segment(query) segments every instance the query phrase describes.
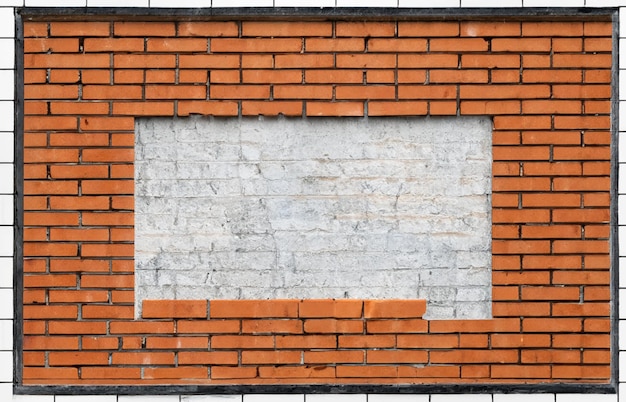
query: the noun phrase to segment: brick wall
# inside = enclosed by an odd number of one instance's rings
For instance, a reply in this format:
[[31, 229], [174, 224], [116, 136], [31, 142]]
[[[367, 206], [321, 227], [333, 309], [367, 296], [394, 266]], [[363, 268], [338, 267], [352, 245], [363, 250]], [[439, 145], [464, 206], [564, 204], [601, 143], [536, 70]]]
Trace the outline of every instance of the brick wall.
[[[465, 21], [459, 22], [362, 22], [199, 21], [123, 22], [104, 19], [90, 22], [29, 21], [24, 24], [24, 229], [23, 384], [173, 384], [513, 383], [528, 382], [607, 383], [610, 378], [610, 300], [609, 215], [611, 123], [610, 119], [612, 27], [610, 21], [518, 22]], [[221, 116], [386, 116], [493, 115], [492, 278], [493, 320], [423, 320], [424, 300], [145, 301], [142, 320], [133, 320], [133, 133], [135, 116], [184, 117], [194, 114]]]

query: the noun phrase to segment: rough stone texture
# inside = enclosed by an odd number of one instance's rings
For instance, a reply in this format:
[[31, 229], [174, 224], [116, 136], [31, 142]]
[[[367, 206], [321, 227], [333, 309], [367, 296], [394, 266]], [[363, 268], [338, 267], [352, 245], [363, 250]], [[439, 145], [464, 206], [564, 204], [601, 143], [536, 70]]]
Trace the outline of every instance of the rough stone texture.
[[400, 118], [221, 119], [195, 118], [181, 119], [138, 119], [136, 127], [136, 240], [135, 244], [137, 315], [142, 299], [268, 299], [291, 298], [428, 299], [428, 319], [489, 318], [491, 313], [491, 121], [487, 118]]

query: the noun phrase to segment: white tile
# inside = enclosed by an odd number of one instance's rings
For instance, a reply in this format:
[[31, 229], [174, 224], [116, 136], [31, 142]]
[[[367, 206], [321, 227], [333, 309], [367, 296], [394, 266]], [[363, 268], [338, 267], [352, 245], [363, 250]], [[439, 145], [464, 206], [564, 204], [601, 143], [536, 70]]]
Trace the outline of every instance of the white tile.
[[[619, 280], [619, 287], [622, 288], [626, 288], [626, 257], [620, 257], [619, 260], [619, 273], [620, 271]], [[625, 336], [625, 340], [626, 342], [626, 338]]]
[[0, 132], [0, 163], [12, 163], [14, 159], [14, 142], [13, 133], [9, 132]]
[[15, 61], [15, 46], [13, 38], [0, 38], [0, 53], [3, 55], [0, 59], [0, 69], [13, 69]]
[[13, 384], [11, 383], [0, 383], [0, 400], [5, 401], [10, 401], [12, 400], [13, 390]]
[[[619, 9], [619, 21], [626, 21], [626, 7], [623, 7]], [[626, 24], [620, 23], [620, 29], [619, 36], [622, 37], [626, 37]]]
[[[626, 319], [626, 298], [626, 289], [619, 289], [618, 293], [620, 298], [619, 303], [619, 318], [622, 319]], [[626, 374], [626, 372], [623, 373]]]
[[335, 0], [274, 0], [274, 6], [277, 7], [335, 7]]
[[626, 164], [622, 163], [621, 162], [618, 166], [619, 171], [618, 186], [618, 193], [621, 194], [626, 194]]
[[0, 350], [7, 351], [13, 351], [13, 320], [0, 320]]
[[337, 7], [398, 7], [398, 0], [336, 0]]
[[522, 7], [522, 0], [461, 0], [461, 7], [489, 8], [495, 8], [500, 7], [502, 8], [507, 7]]
[[147, 395], [140, 395], [136, 396], [134, 395], [130, 396], [124, 395], [119, 395], [117, 401], [120, 402], [179, 402], [180, 398], [176, 395], [157, 395], [153, 396]]
[[15, 38], [15, 19], [14, 10], [11, 8], [0, 8], [0, 37], [7, 38]]
[[[618, 224], [621, 225], [626, 225], [626, 195], [619, 195], [618, 198]], [[621, 174], [626, 174], [626, 171], [622, 170], [623, 171], [619, 173]]]
[[264, 395], [257, 394], [253, 395], [243, 395], [243, 402], [304, 402], [304, 395], [302, 394], [286, 395], [288, 394], [270, 394]]
[[83, 7], [87, 5], [85, 0], [56, 0], [52, 1], [48, 0], [25, 0], [25, 5], [28, 7]]
[[13, 194], [13, 165], [6, 163], [4, 164], [0, 164], [0, 194]]
[[624, 379], [626, 378], [626, 352], [619, 352], [619, 381], [624, 383]]
[[54, 402], [54, 396], [52, 395], [14, 395], [13, 398], [13, 402]]
[[169, 0], [150, 0], [150, 7], [156, 7], [154, 8], [161, 7], [175, 8], [196, 7], [204, 7], [208, 8], [211, 7], [211, 0], [179, 0], [175, 1]]
[[596, 402], [617, 402], [617, 395], [611, 394], [556, 394], [556, 402], [587, 402], [591, 401]]
[[149, 7], [149, 0], [87, 0], [88, 7]]
[[0, 320], [8, 320], [13, 319], [13, 289], [0, 289]]
[[[626, 131], [626, 122], [623, 121], [624, 118], [626, 118], [626, 101], [623, 100], [619, 102], [619, 115], [620, 119], [619, 126], [619, 131]], [[624, 50], [626, 51], [626, 47]]]
[[212, 7], [216, 8], [229, 7], [273, 7], [273, 0], [212, 0]]
[[117, 395], [57, 395], [55, 398], [55, 402], [86, 402], [84, 401], [93, 402], [117, 402]]
[[626, 100], [626, 92], [624, 92], [626, 89], [626, 81], [625, 83], [626, 77], [626, 66], [621, 66], [622, 68], [619, 72], [619, 94], [621, 98], [621, 100]]
[[0, 0], [0, 7], [10, 6], [11, 7], [13, 6], [20, 7], [24, 6], [24, 0]]
[[368, 396], [364, 394], [343, 395], [329, 394], [317, 394], [313, 395], [305, 395], [305, 402], [368, 402]]
[[9, 382], [13, 381], [13, 351], [0, 351], [0, 382]]
[[397, 394], [399, 395], [391, 394], [369, 394], [368, 397], [368, 402], [429, 402], [429, 395], [413, 395]]
[[555, 402], [555, 394], [534, 394], [530, 395], [526, 394], [493, 394], [493, 402], [526, 402], [530, 401], [535, 402]]
[[13, 201], [13, 195], [0, 195], [0, 225], [12, 225], [14, 216], [13, 210], [14, 206]]
[[0, 288], [13, 288], [13, 257], [0, 257]]
[[[585, 2], [585, 6], [588, 7], [611, 7], [624, 6], [626, 3], [624, 0], [586, 0]], [[620, 21], [624, 21], [622, 20], [620, 19]]]
[[[621, 153], [626, 151], [626, 132], [619, 132], [618, 136], [619, 148], [619, 156], [620, 160], [618, 162], [622, 163], [626, 163], [626, 154]], [[622, 109], [620, 114], [623, 115], [621, 116], [626, 115], [626, 109]], [[620, 106], [622, 106], [626, 107], [626, 102], [620, 102]]]
[[[14, 128], [14, 105], [12, 101], [0, 101], [0, 132], [4, 131], [5, 132], [12, 132]], [[0, 175], [0, 179], [2, 178]]]
[[449, 394], [445, 395], [431, 395], [431, 402], [492, 402], [492, 396], [484, 394], [476, 394], [466, 395]]
[[584, 6], [584, 0], [553, 0], [549, 2], [545, 0], [523, 0], [523, 7], [544, 7], [548, 6], [553, 7], [580, 7]]
[[456, 7], [460, 7], [460, 0], [442, 0], [432, 4], [432, 1], [426, 0], [399, 0], [398, 6], [402, 8], [404, 7], [411, 8], [441, 8]]
[[243, 395], [181, 395], [181, 402], [242, 402]]
[[0, 226], [0, 256], [9, 257], [13, 255], [13, 226]]
[[621, 68], [626, 68], [626, 39], [624, 38], [620, 38], [619, 41], [619, 64]]
[[15, 91], [14, 80], [14, 70], [10, 70], [0, 70], [0, 100], [13, 100]]

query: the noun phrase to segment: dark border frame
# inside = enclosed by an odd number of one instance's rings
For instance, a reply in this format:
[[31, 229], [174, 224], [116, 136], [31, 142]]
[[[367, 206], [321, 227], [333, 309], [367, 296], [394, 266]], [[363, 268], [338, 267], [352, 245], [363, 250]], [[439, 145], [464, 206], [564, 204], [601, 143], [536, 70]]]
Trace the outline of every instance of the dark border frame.
[[[129, 395], [272, 394], [501, 394], [580, 393], [595, 394], [617, 394], [619, 373], [619, 316], [618, 305], [619, 283], [618, 196], [619, 80], [619, 10], [615, 8], [446, 8], [437, 9], [421, 8], [302, 8], [298, 7], [254, 8], [94, 8], [85, 7], [65, 8], [15, 8], [15, 117], [14, 178], [15, 189], [14, 226], [14, 370], [13, 394], [32, 395]], [[544, 383], [424, 384], [310, 384], [296, 385], [147, 385], [136, 386], [80, 385], [55, 385], [23, 386], [22, 366], [23, 340], [23, 208], [24, 70], [24, 43], [23, 20], [88, 20], [108, 17], [114, 20], [163, 20], [167, 19], [186, 20], [210, 19], [217, 20], [233, 19], [248, 20], [261, 18], [267, 20], [326, 20], [330, 19], [365, 20], [489, 20], [496, 18], [503, 20], [583, 20], [587, 21], [611, 19], [613, 26], [612, 36], [611, 133], [610, 245], [611, 275], [611, 375], [610, 383]]]

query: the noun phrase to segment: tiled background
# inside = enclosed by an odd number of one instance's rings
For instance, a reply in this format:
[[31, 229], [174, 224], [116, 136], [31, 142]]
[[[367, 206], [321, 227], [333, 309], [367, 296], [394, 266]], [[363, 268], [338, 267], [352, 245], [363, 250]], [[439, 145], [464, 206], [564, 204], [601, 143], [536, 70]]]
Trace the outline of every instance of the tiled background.
[[[347, 402], [514, 402], [531, 400], [535, 402], [573, 402], [582, 401], [605, 402], [626, 401], [626, 352], [626, 335], [620, 339], [620, 363], [622, 367], [620, 381], [621, 395], [558, 394], [514, 395], [497, 394], [449, 395], [247, 395], [222, 396], [140, 396], [106, 395], [94, 396], [12, 395], [13, 365], [12, 348], [13, 300], [12, 279], [13, 261], [13, 203], [14, 181], [13, 169], [14, 113], [14, 7], [203, 7], [414, 7], [463, 8], [501, 7], [620, 7], [620, 20], [626, 20], [626, 0], [440, 0], [436, 2], [421, 0], [175, 0], [0, 0], [0, 274], [0, 401], [51, 402], [253, 402], [322, 402], [330, 401]], [[626, 135], [626, 24], [620, 28], [620, 93], [624, 94], [620, 103], [620, 136]], [[622, 243], [620, 247], [620, 266], [626, 263], [626, 191], [626, 174], [622, 174], [618, 189], [620, 217], [618, 222]], [[620, 333], [626, 333], [626, 302], [620, 306]], [[622, 275], [620, 286], [620, 298], [626, 301], [626, 275]], [[620, 151], [620, 170], [626, 169], [626, 144]]]

